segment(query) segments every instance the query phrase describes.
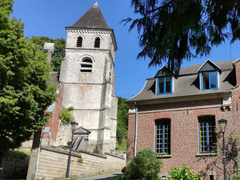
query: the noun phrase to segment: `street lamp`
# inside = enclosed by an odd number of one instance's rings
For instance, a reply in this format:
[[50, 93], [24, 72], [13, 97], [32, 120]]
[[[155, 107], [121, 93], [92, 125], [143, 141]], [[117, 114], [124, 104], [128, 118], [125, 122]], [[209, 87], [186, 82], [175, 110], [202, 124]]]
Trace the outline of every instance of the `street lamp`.
[[226, 154], [225, 147], [225, 143], [224, 134], [226, 130], [227, 122], [227, 120], [223, 119], [222, 119], [218, 121], [221, 131], [223, 135], [223, 146], [224, 160], [224, 180], [227, 180], [226, 167], [226, 155], [225, 152]]
[[73, 144], [73, 137], [75, 128], [78, 126], [78, 123], [74, 122], [71, 122], [70, 125], [71, 125], [72, 135], [70, 147], [70, 150], [68, 160], [67, 169], [66, 178], [70, 177], [69, 176], [70, 165], [71, 157], [72, 145], [73, 147], [72, 142]]

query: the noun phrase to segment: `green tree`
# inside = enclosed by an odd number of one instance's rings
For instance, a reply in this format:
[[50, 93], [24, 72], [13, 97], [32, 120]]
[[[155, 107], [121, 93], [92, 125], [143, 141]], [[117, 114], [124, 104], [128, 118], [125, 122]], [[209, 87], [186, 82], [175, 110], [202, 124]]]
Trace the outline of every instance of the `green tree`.
[[163, 62], [167, 62], [168, 68], [170, 69], [170, 73], [174, 72], [178, 72], [184, 58], [185, 59], [190, 60], [198, 56], [208, 55], [210, 52], [212, 47], [220, 44], [230, 37], [232, 43], [240, 38], [240, 26], [239, 22], [240, 16], [240, 4], [239, 0], [132, 0], [131, 6], [135, 7], [133, 11], [141, 17], [134, 20], [128, 18], [122, 21], [128, 22], [133, 21], [128, 31], [131, 31], [135, 26], [140, 34], [139, 39], [139, 45], [144, 49], [138, 54], [138, 58], [144, 58], [149, 57], [151, 60], [148, 67], [153, 66], [162, 65]]
[[55, 43], [54, 44], [54, 53], [52, 55], [51, 62], [51, 66], [54, 72], [60, 72], [61, 63], [63, 59], [65, 56], [65, 50], [66, 42], [63, 38], [59, 39], [60, 38], [55, 39], [51, 39], [51, 38], [45, 36], [41, 36], [37, 37], [33, 35], [31, 41], [37, 44], [40, 50], [41, 49], [42, 51], [45, 42]]
[[47, 122], [47, 117], [44, 116], [44, 112], [49, 105], [56, 99], [56, 86], [50, 82], [51, 80], [50, 73], [51, 69], [45, 54], [33, 43], [23, 35], [24, 24], [22, 23], [14, 17], [12, 19], [8, 18], [13, 11], [13, 0], [0, 0], [0, 128], [0, 158], [7, 150], [16, 148], [20, 146], [22, 142], [28, 140], [31, 135], [41, 129]]
[[117, 120], [118, 120], [117, 123], [117, 138], [120, 145], [121, 143], [122, 138], [126, 138], [127, 137], [128, 121], [128, 114], [129, 106], [125, 103], [126, 99], [124, 98], [118, 97], [118, 103]]

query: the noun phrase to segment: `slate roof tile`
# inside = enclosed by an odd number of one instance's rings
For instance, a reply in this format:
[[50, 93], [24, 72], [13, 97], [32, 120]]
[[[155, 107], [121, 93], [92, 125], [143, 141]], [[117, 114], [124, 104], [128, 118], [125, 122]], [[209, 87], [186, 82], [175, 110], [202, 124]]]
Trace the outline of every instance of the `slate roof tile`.
[[199, 79], [198, 69], [202, 66], [202, 64], [198, 64], [187, 67], [180, 70], [179, 76], [178, 78], [174, 78], [174, 91], [172, 94], [160, 95], [156, 95], [155, 90], [155, 86], [156, 78], [151, 78], [147, 79], [144, 87], [141, 92], [132, 98], [127, 101], [127, 103], [129, 102], [133, 102], [149, 100], [165, 99], [168, 98], [183, 97], [197, 95], [201, 95], [212, 94], [216, 93], [229, 92], [231, 88], [234, 88], [236, 84], [236, 80], [234, 68], [232, 64], [232, 60], [228, 61], [224, 61], [214, 63], [219, 67], [221, 68], [222, 72], [220, 72], [219, 80], [220, 84], [219, 88], [216, 90], [212, 90], [204, 91], [200, 90]]
[[68, 26], [65, 28], [83, 28], [100, 29], [108, 29], [112, 30], [107, 24], [100, 9], [99, 8], [97, 2], [79, 19], [75, 24], [71, 25], [73, 26]]

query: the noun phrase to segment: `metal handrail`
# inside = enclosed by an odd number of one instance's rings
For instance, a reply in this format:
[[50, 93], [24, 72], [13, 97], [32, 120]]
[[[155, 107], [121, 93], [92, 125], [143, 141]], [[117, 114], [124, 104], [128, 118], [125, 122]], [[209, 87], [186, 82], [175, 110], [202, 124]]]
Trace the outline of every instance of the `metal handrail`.
[[24, 163], [30, 160], [30, 156], [29, 155], [25, 161], [22, 161], [22, 162], [15, 166], [15, 171], [17, 168], [18, 167]]
[[[14, 174], [16, 174], [17, 168], [23, 164], [27, 162], [29, 162], [30, 158], [30, 156], [28, 156], [27, 159], [16, 165], [14, 169]], [[23, 174], [22, 172], [21, 176]], [[25, 173], [25, 172], [24, 171], [24, 173]]]

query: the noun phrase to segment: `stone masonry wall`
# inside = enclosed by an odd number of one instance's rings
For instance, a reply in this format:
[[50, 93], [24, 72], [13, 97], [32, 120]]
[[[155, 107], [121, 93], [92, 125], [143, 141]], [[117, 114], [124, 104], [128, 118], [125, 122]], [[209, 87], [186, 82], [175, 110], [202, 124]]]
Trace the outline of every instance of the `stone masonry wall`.
[[[122, 169], [125, 166], [126, 162], [125, 158], [117, 156], [112, 155], [107, 153], [104, 155], [100, 155], [92, 153], [85, 151], [79, 152], [72, 152], [71, 162], [70, 169], [70, 176], [84, 177], [88, 177], [92, 175], [101, 174], [109, 172], [118, 171]], [[42, 148], [40, 154], [39, 163], [38, 168], [37, 179], [51, 179], [59, 177], [65, 177], [66, 175], [67, 164], [69, 152], [68, 151], [51, 148]], [[82, 158], [83, 162], [79, 162]]]
[[15, 171], [15, 167], [21, 163], [23, 163], [20, 166], [18, 166], [17, 170], [16, 168], [16, 172], [23, 170], [27, 170], [26, 166], [28, 165], [25, 162], [24, 164], [23, 162], [27, 159], [17, 159], [7, 158], [3, 158], [1, 159], [0, 160], [0, 179], [6, 179], [10, 178], [14, 175]]

